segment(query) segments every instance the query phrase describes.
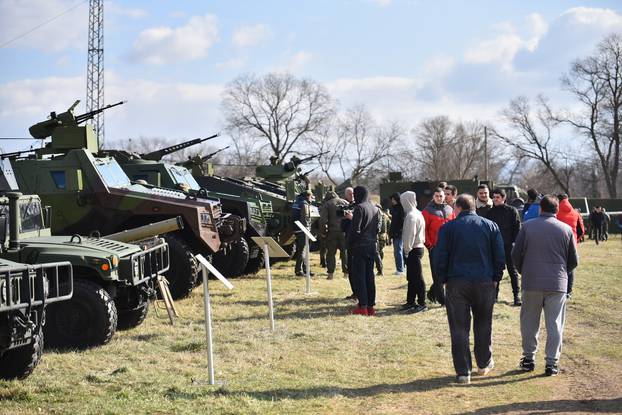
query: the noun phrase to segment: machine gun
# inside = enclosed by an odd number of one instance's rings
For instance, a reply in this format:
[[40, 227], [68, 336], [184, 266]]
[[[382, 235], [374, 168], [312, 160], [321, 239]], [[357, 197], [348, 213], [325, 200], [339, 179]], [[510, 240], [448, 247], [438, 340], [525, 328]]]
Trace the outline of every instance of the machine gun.
[[326, 152], [322, 152], [317, 154], [306, 157], [305, 157], [301, 159], [296, 156], [292, 156], [292, 157], [289, 162], [285, 163], [284, 167], [285, 171], [295, 171], [298, 166], [315, 158], [318, 158], [324, 155], [329, 153], [327, 150]]
[[206, 165], [206, 162], [212, 158], [217, 154], [229, 148], [231, 146], [226, 146], [213, 152], [201, 157], [201, 156], [188, 157], [186, 161], [177, 163], [178, 166], [182, 166], [190, 170], [194, 176], [206, 176], [211, 174], [212, 168], [210, 165]]
[[176, 144], [171, 146], [147, 153], [141, 154], [141, 158], [146, 160], [159, 161], [165, 156], [181, 150], [201, 143], [208, 140], [218, 137], [221, 134], [217, 133], [213, 135], [205, 138], [198, 138], [181, 143]]
[[73, 112], [76, 106], [79, 104], [80, 100], [76, 100], [72, 106], [65, 112], [58, 114], [54, 111], [50, 113], [50, 119], [35, 124], [29, 128], [29, 132], [33, 138], [40, 139], [44, 139], [53, 135], [54, 131], [59, 127], [76, 127], [80, 124], [92, 118], [96, 115], [108, 109], [124, 104], [126, 101], [122, 101], [75, 116]]

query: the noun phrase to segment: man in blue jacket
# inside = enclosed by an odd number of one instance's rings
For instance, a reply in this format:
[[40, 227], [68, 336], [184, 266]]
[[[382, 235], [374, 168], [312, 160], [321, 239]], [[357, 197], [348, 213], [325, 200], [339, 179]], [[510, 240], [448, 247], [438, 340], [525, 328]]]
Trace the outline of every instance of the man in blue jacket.
[[471, 316], [473, 316], [474, 346], [475, 359], [478, 367], [477, 374], [484, 375], [491, 371], [495, 365], [492, 356], [492, 318], [497, 286], [502, 277], [505, 264], [503, 239], [497, 225], [493, 222], [477, 215], [475, 211], [475, 201], [471, 195], [463, 194], [457, 198], [455, 207], [456, 219], [447, 223], [440, 229], [433, 259], [438, 275], [439, 282], [445, 284], [446, 292], [446, 306], [452, 346], [452, 357], [458, 383], [470, 383], [472, 364], [469, 343]]

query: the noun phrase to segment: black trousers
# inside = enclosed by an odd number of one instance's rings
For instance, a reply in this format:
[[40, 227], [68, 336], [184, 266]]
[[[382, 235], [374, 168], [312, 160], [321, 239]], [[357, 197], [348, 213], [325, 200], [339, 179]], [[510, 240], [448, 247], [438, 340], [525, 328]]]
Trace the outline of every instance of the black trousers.
[[571, 271], [567, 273], [568, 278], [567, 289], [567, 293], [570, 294], [571, 294], [573, 290], [574, 276], [574, 271]]
[[[506, 263], [506, 268], [509, 275], [513, 294], [514, 296], [518, 296], [520, 294], [519, 281], [519, 275], [515, 267], [511, 256], [512, 246], [511, 244], [504, 244], [505, 259]], [[499, 285], [497, 285], [496, 293], [498, 297], [499, 289]]]
[[446, 306], [451, 339], [453, 364], [457, 375], [470, 375], [472, 368], [472, 363], [469, 342], [472, 314], [473, 320], [474, 342], [474, 352], [477, 366], [482, 369], [489, 364], [492, 358], [492, 321], [495, 298], [495, 288], [493, 282], [474, 282], [453, 278], [447, 281], [446, 290]]
[[416, 299], [419, 305], [425, 305], [425, 284], [422, 271], [422, 260], [424, 253], [424, 248], [415, 248], [410, 251], [406, 260], [407, 282], [408, 280], [407, 298], [406, 302], [409, 304], [414, 304]]
[[357, 294], [356, 288], [357, 290], [356, 282], [354, 277], [353, 262], [353, 258], [352, 249], [348, 247], [347, 250], [347, 260], [348, 278], [351, 289], [352, 290], [352, 294], [356, 296]]
[[295, 234], [296, 238], [295, 243], [295, 251], [294, 255], [295, 263], [295, 272], [306, 272], [306, 268], [304, 264], [305, 245], [305, 235], [302, 231]]
[[374, 261], [376, 254], [376, 249], [375, 244], [357, 246], [352, 248], [352, 263], [351, 274], [354, 280], [356, 289], [355, 293], [357, 296], [360, 307], [371, 307], [375, 305], [375, 298], [376, 294], [374, 272]]

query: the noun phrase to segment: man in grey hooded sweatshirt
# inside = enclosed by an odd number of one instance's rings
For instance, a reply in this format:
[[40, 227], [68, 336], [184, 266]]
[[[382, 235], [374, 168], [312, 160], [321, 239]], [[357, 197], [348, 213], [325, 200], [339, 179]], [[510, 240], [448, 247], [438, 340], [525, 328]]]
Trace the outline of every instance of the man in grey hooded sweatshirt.
[[425, 231], [425, 220], [422, 214], [417, 208], [416, 193], [408, 190], [400, 195], [400, 202], [404, 210], [404, 222], [402, 232], [402, 236], [404, 255], [406, 259], [408, 288], [406, 302], [402, 307], [403, 310], [415, 313], [427, 310], [425, 299], [425, 283], [423, 278], [421, 261], [424, 253]]

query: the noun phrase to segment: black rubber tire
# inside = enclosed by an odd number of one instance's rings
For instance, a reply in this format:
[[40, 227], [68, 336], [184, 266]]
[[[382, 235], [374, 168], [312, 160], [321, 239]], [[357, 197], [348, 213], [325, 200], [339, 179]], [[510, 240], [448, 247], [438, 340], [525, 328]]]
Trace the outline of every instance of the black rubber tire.
[[47, 346], [58, 348], [78, 348], [83, 349], [102, 345], [108, 343], [112, 338], [117, 328], [117, 311], [115, 303], [106, 290], [94, 282], [79, 278], [74, 278], [73, 296], [70, 300], [51, 304], [46, 309], [46, 323], [43, 329]]
[[249, 258], [250, 253], [248, 244], [244, 238], [241, 239], [231, 244], [226, 254], [219, 252], [213, 255], [214, 266], [227, 278], [237, 277], [243, 275]]
[[198, 272], [198, 266], [197, 261], [186, 243], [179, 237], [174, 235], [168, 234], [164, 238], [169, 245], [170, 266], [168, 271], [164, 274], [169, 283], [169, 288], [172, 296], [175, 300], [187, 297], [195, 286]]
[[0, 378], [6, 380], [19, 379], [23, 379], [30, 375], [40, 360], [43, 352], [43, 334], [41, 330], [33, 336], [31, 342], [27, 345], [14, 349], [9, 350], [0, 356]]
[[118, 317], [117, 330], [127, 330], [138, 326], [143, 323], [147, 316], [149, 307], [149, 300], [144, 300], [134, 309], [118, 309]]
[[243, 274], [249, 275], [253, 275], [257, 273], [264, 265], [264, 253], [263, 248], [259, 247], [258, 255], [254, 258], [250, 258], [250, 251], [249, 254], [249, 259]]

